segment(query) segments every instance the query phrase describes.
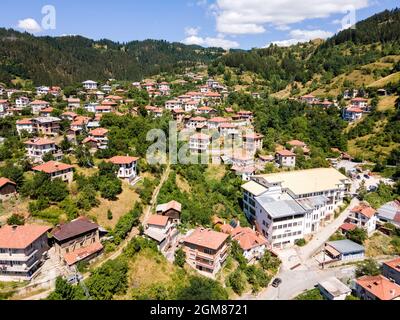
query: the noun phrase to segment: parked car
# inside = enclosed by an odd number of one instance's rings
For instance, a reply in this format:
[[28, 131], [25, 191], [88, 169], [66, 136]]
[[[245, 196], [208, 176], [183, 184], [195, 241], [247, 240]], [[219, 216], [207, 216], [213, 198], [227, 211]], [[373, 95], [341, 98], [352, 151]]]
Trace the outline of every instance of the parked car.
[[279, 286], [282, 282], [282, 280], [283, 279], [277, 278], [272, 282], [272, 286], [276, 288], [279, 287]]

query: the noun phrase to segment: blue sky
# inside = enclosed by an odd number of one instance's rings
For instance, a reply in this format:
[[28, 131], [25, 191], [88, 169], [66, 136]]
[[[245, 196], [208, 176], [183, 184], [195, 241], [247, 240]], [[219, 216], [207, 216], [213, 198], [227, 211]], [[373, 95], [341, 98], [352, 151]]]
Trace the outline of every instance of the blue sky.
[[[77, 0], [1, 0], [0, 27], [13, 28], [20, 31], [25, 30], [36, 35], [48, 35], [57, 36], [69, 34], [78, 34], [94, 39], [107, 38], [116, 41], [125, 41], [150, 39], [162, 39], [206, 46], [221, 46], [225, 48], [241, 48], [264, 47], [272, 42], [282, 45], [289, 45], [298, 42], [307, 41], [313, 38], [326, 38], [333, 34], [350, 22], [361, 20], [382, 10], [395, 8], [399, 0], [170, 0], [166, 1], [158, 0], [137, 1], [119, 0], [105, 1]], [[47, 5], [55, 7], [55, 20], [48, 19], [44, 22], [55, 21], [55, 29], [48, 29], [41, 21], [51, 10], [42, 15], [42, 8]], [[342, 22], [345, 17], [349, 17]]]

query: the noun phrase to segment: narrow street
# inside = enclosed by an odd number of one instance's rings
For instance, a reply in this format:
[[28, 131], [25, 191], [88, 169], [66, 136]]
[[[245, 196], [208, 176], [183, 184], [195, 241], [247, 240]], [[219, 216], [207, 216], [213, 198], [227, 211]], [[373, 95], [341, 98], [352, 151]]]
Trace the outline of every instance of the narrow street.
[[[168, 178], [171, 170], [170, 168], [170, 164], [168, 164], [167, 167], [162, 176], [159, 184], [154, 191], [150, 203], [150, 205], [146, 207], [144, 215], [142, 215], [140, 220], [142, 224], [145, 224], [148, 220], [152, 213], [153, 208], [157, 205], [157, 201], [159, 193], [163, 185]], [[93, 267], [99, 267], [108, 261], [116, 259], [117, 257], [121, 255], [123, 251], [133, 238], [139, 235], [139, 229], [135, 226], [131, 231], [127, 238], [122, 242], [118, 249], [109, 256], [102, 260], [96, 263], [94, 263]], [[38, 300], [46, 298], [53, 290], [53, 288], [45, 291], [29, 297], [24, 298], [23, 300]], [[91, 276], [89, 272], [85, 274], [82, 276], [84, 280]]]

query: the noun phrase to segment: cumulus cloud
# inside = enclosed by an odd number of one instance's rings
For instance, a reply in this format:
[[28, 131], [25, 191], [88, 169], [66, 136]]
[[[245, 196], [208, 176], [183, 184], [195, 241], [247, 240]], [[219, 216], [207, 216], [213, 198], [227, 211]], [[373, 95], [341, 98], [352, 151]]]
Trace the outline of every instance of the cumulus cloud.
[[18, 23], [17, 27], [27, 32], [32, 33], [38, 33], [42, 31], [42, 29], [38, 22], [35, 19], [31, 18], [26, 18], [28, 19], [19, 20]]
[[321, 30], [304, 30], [297, 29], [290, 31], [290, 33], [289, 34], [291, 38], [286, 40], [272, 42], [272, 44], [275, 44], [279, 46], [289, 46], [294, 45], [300, 43], [307, 42], [314, 39], [325, 39], [332, 36], [333, 34], [332, 32]]
[[367, 7], [370, 0], [319, 0], [317, 4], [315, 0], [267, 0], [217, 0], [215, 4], [211, 7], [216, 18], [217, 27], [217, 31], [226, 34], [256, 34], [265, 32], [264, 24], [270, 24], [274, 26], [288, 26], [288, 25], [301, 22], [307, 19], [322, 18], [326, 18], [333, 14], [346, 13], [350, 10], [355, 10]]
[[223, 38], [224, 37], [202, 37], [195, 35], [191, 35], [193, 36], [189, 36], [183, 40], [183, 43], [189, 45], [196, 45], [208, 47], [220, 47], [226, 50], [239, 47], [239, 43], [238, 42]]
[[188, 36], [196, 36], [199, 32], [200, 28], [198, 27], [186, 27], [185, 30], [185, 34]]

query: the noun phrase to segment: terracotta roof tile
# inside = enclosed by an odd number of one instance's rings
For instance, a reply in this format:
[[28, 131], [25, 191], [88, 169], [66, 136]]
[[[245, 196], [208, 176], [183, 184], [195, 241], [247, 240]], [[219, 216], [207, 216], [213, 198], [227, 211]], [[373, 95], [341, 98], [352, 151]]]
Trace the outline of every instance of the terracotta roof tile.
[[40, 237], [49, 231], [51, 228], [46, 226], [34, 225], [26, 225], [13, 227], [13, 226], [6, 225], [0, 229], [0, 248], [24, 249], [27, 247]]

